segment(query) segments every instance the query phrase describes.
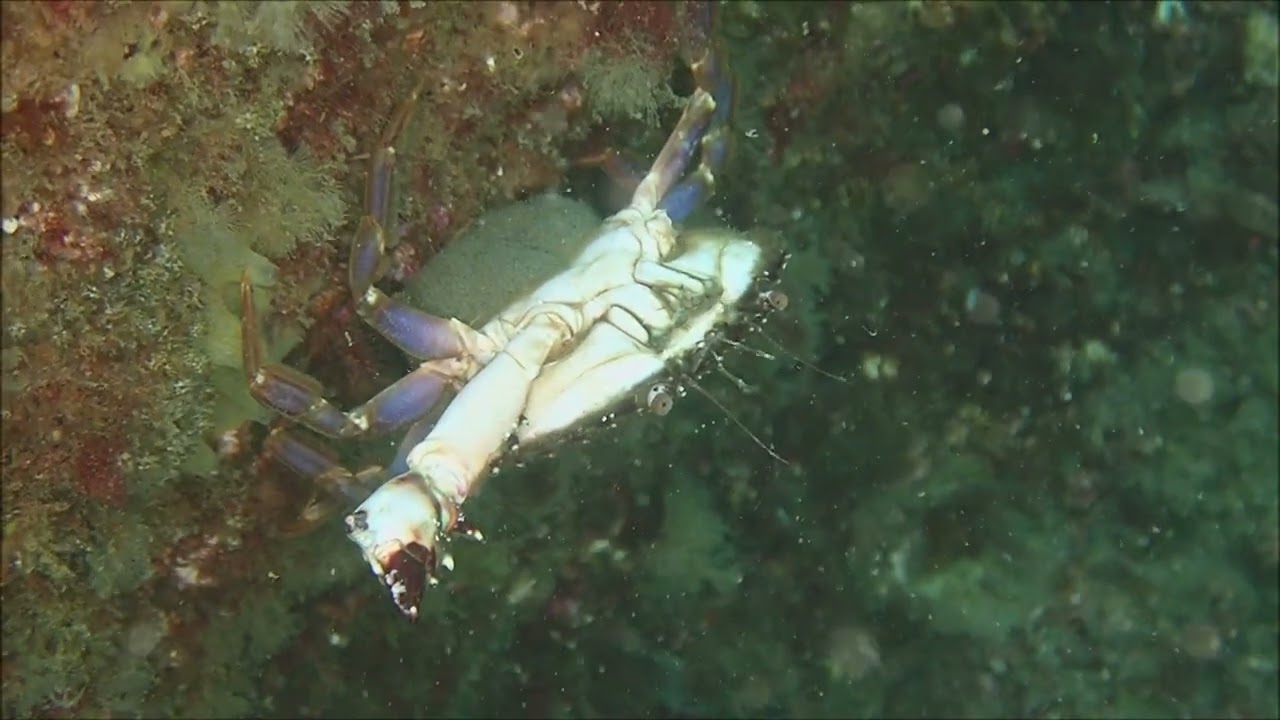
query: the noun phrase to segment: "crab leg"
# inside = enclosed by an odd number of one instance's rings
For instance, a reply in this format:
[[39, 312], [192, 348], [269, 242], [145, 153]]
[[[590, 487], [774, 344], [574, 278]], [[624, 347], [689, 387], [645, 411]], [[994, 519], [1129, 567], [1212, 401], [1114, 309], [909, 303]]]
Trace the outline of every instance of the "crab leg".
[[366, 323], [408, 355], [419, 360], [471, 357], [488, 352], [489, 343], [472, 328], [459, 320], [443, 318], [426, 313], [393, 299], [373, 285], [374, 272], [385, 250], [384, 231], [370, 215], [361, 219], [354, 239], [349, 270], [349, 281], [357, 312]]
[[647, 174], [640, 182], [633, 197], [632, 207], [644, 211], [655, 208], [671, 189], [673, 185], [684, 172], [700, 139], [714, 114], [715, 102], [711, 95], [699, 87], [691, 97], [675, 128]]
[[355, 474], [339, 463], [327, 449], [321, 448], [283, 427], [272, 429], [263, 446], [264, 452], [274, 459], [284, 463], [303, 477], [311, 478], [324, 490], [334, 495], [341, 495], [354, 501], [367, 496], [371, 488], [378, 482], [386, 479], [390, 475], [379, 467], [369, 467]]
[[323, 390], [319, 382], [307, 375], [282, 364], [261, 363], [261, 339], [257, 327], [252, 285], [246, 273], [241, 285], [243, 309], [242, 330], [242, 360], [251, 395], [260, 403], [326, 436], [344, 438], [366, 433], [377, 434], [388, 432], [417, 420], [427, 414], [442, 392], [453, 381], [446, 363], [427, 363], [389, 386], [368, 402], [346, 413], [322, 397]]
[[384, 132], [373, 155], [365, 195], [365, 213], [359, 222], [352, 245], [349, 263], [349, 286], [358, 313], [369, 325], [411, 357], [421, 360], [437, 358], [462, 357], [473, 351], [478, 351], [486, 345], [474, 330], [460, 321], [433, 316], [392, 299], [374, 286], [386, 249], [386, 231], [395, 226], [395, 177], [396, 145], [406, 126], [425, 82], [425, 78], [411, 93]]
[[331, 451], [286, 427], [277, 427], [272, 430], [263, 445], [264, 454], [286, 466], [299, 475], [312, 481], [320, 492], [300, 515], [297, 522], [288, 532], [306, 532], [313, 528], [340, 503], [363, 500], [380, 484], [407, 471], [406, 457], [411, 449], [421, 442], [433, 424], [433, 417], [429, 415], [410, 426], [392, 463], [387, 467], [371, 466], [354, 473], [339, 462]]
[[[714, 173], [722, 167], [728, 151], [728, 121], [733, 99], [733, 85], [730, 77], [720, 65], [714, 48], [709, 48], [702, 58], [693, 64], [692, 69], [698, 87], [710, 96], [713, 108], [710, 118], [695, 131], [680, 139], [668, 164], [663, 165], [661, 156], [651, 172], [663, 173], [661, 183], [670, 189], [662, 193], [658, 207], [666, 211], [674, 222], [683, 222], [714, 190], [715, 181]], [[671, 187], [688, 165], [695, 147], [699, 150], [699, 163], [687, 178]], [[671, 141], [677, 140], [679, 136], [672, 136]]]
[[[388, 477], [392, 477], [408, 472], [407, 458], [412, 449], [419, 445], [434, 426], [434, 422], [431, 415], [418, 421], [409, 428], [399, 444], [397, 452], [392, 462], [386, 469]], [[367, 492], [360, 498], [367, 497]]]
[[357, 409], [345, 412], [323, 398], [321, 384], [303, 373], [279, 364], [263, 364], [251, 283], [246, 275], [242, 282], [242, 345], [243, 364], [253, 397], [266, 406], [326, 436], [341, 438], [389, 432], [421, 419], [431, 410], [447, 387], [475, 373], [478, 358], [486, 359], [491, 353], [491, 343], [461, 321], [433, 316], [396, 302], [374, 286], [385, 249], [386, 229], [395, 222], [394, 175], [397, 143], [406, 126], [425, 83], [425, 77], [411, 93], [386, 128], [373, 155], [366, 185], [364, 208], [353, 242], [349, 265], [349, 283], [358, 314], [379, 333], [414, 358], [428, 361]]
[[283, 464], [299, 475], [312, 481], [318, 491], [295, 521], [285, 529], [286, 534], [304, 533], [313, 529], [339, 505], [363, 500], [378, 486], [393, 477], [407, 472], [406, 456], [413, 447], [420, 443], [432, 425], [429, 417], [418, 421], [408, 431], [393, 462], [387, 467], [371, 466], [354, 473], [336, 460], [332, 452], [286, 427], [275, 427], [263, 443], [263, 453], [274, 461]]
[[[673, 222], [683, 222], [714, 190], [714, 172], [722, 166], [727, 152], [727, 126], [733, 99], [732, 78], [720, 62], [713, 38], [716, 11], [713, 3], [696, 3], [694, 22], [705, 35], [706, 49], [701, 58], [691, 65], [696, 88], [674, 130], [648, 172], [639, 181], [632, 199], [632, 207], [644, 210], [655, 208], [665, 210]], [[587, 161], [601, 164], [612, 174], [627, 174], [618, 169], [625, 166], [611, 149]], [[700, 152], [700, 161], [688, 178], [682, 181], [695, 152]]]
[[370, 216], [363, 217], [354, 239], [350, 268], [350, 285], [358, 313], [366, 323], [411, 357], [421, 360], [437, 358], [463, 357], [473, 353], [484, 352], [488, 343], [469, 326], [455, 319], [446, 319], [429, 314], [393, 299], [372, 284], [373, 276], [369, 269], [376, 266], [384, 251], [383, 231]]
[[276, 427], [268, 436], [263, 447], [264, 452], [275, 460], [284, 463], [303, 476], [312, 479], [320, 492], [313, 496], [295, 520], [280, 528], [285, 535], [297, 535], [312, 531], [340, 504], [366, 496], [371, 488], [386, 480], [389, 474], [380, 467], [371, 466], [354, 474], [335, 460], [332, 454], [283, 427]]

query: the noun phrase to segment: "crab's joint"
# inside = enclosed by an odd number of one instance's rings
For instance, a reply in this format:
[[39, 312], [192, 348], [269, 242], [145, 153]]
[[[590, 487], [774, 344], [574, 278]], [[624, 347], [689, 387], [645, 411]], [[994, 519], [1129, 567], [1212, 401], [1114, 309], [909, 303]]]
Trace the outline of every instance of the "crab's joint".
[[349, 285], [359, 315], [374, 329], [411, 357], [421, 360], [461, 356], [465, 351], [466, 344], [460, 334], [466, 328], [459, 323], [423, 312], [389, 297], [374, 285], [385, 250], [384, 234], [381, 227], [370, 215], [361, 218], [353, 243], [349, 263]]
[[467, 345], [461, 334], [466, 329], [462, 324], [423, 312], [393, 299], [375, 287], [367, 287], [357, 304], [357, 312], [369, 325], [411, 357], [421, 360], [460, 357], [466, 353]]
[[313, 378], [283, 365], [272, 365], [258, 368], [249, 378], [249, 389], [252, 396], [259, 402], [329, 437], [351, 437], [363, 431], [358, 417], [350, 417], [322, 397], [322, 387]]
[[[322, 386], [312, 378], [283, 364], [255, 368], [249, 379], [250, 394], [261, 403], [326, 436], [337, 438], [351, 437], [363, 434], [384, 434], [416, 422], [432, 409], [450, 380], [429, 366], [422, 366], [389, 386], [365, 404], [346, 413], [322, 397]], [[301, 465], [312, 464], [310, 459], [294, 453]]]
[[437, 402], [450, 381], [430, 367], [424, 365], [389, 386], [363, 406], [362, 418], [368, 425], [370, 431], [380, 434], [405, 427], [425, 416]]
[[359, 303], [371, 288], [379, 273], [380, 267], [385, 251], [385, 240], [382, 228], [372, 216], [366, 215], [360, 219], [352, 245], [349, 261], [349, 286], [354, 300]]
[[264, 453], [276, 460], [283, 463], [304, 477], [313, 478], [320, 487], [333, 495], [358, 500], [368, 495], [372, 483], [385, 479], [382, 468], [373, 466], [354, 474], [339, 463], [328, 449], [307, 441], [303, 436], [296, 435], [278, 427], [272, 430], [264, 444]]

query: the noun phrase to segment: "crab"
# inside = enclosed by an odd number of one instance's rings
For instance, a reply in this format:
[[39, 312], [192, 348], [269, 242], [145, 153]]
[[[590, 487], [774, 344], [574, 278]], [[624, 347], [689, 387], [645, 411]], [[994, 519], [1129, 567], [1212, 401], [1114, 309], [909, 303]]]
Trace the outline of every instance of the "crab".
[[422, 90], [419, 84], [387, 126], [372, 157], [362, 213], [350, 254], [349, 285], [359, 314], [369, 325], [421, 364], [364, 404], [347, 412], [323, 398], [319, 382], [286, 366], [262, 363], [251, 284], [243, 281], [244, 366], [251, 393], [260, 403], [323, 435], [341, 439], [408, 429], [391, 466], [352, 473], [301, 442], [273, 433], [274, 450], [292, 467], [356, 498], [374, 481], [385, 479], [344, 521], [346, 530], [403, 615], [416, 620], [424, 588], [437, 583], [439, 568], [454, 566], [443, 542], [451, 535], [481, 536], [463, 517], [462, 507], [492, 466], [513, 449], [548, 443], [640, 395], [643, 404], [659, 414], [669, 407], [671, 395], [661, 380], [674, 368], [697, 357], [715, 330], [759, 309], [767, 293], [753, 293], [768, 276], [778, 254], [759, 238], [725, 230], [682, 232], [676, 228], [714, 189], [714, 173], [724, 160], [731, 85], [712, 46], [692, 67], [696, 86], [673, 132], [624, 209], [609, 217], [569, 264], [478, 326], [427, 313], [389, 296], [375, 286], [395, 212], [393, 196], [396, 145]]

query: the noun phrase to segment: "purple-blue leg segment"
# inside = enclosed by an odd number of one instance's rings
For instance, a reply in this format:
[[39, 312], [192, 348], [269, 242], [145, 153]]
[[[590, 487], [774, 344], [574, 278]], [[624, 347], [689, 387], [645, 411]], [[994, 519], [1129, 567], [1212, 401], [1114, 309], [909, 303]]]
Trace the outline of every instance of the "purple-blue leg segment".
[[385, 229], [396, 227], [395, 172], [397, 153], [395, 146], [407, 125], [425, 83], [425, 76], [401, 106], [384, 131], [372, 156], [365, 189], [364, 215], [360, 220], [351, 252], [349, 268], [349, 282], [354, 299], [358, 302], [379, 275], [381, 262], [385, 249]]
[[306, 374], [280, 364], [262, 364], [261, 341], [257, 328], [252, 286], [247, 275], [242, 280], [242, 360], [251, 395], [260, 403], [326, 436], [338, 438], [387, 433], [410, 424], [426, 415], [432, 408], [449, 382], [429, 367], [420, 367], [391, 385], [360, 407], [345, 412], [324, 398], [321, 384]]
[[385, 251], [385, 242], [382, 227], [370, 214], [360, 219], [353, 241], [349, 258], [348, 281], [353, 300], [358, 304], [380, 274], [380, 267]]
[[415, 88], [385, 130], [373, 155], [366, 187], [365, 214], [360, 220], [353, 240], [349, 263], [349, 285], [359, 315], [373, 328], [411, 357], [422, 360], [460, 356], [464, 351], [464, 346], [449, 320], [431, 315], [394, 300], [374, 286], [386, 251], [386, 232], [396, 224], [395, 187], [396, 144], [407, 125], [425, 81], [426, 78]]
[[421, 360], [461, 356], [465, 351], [464, 345], [450, 321], [424, 312], [393, 299], [372, 284], [385, 249], [383, 230], [370, 215], [361, 219], [354, 239], [349, 267], [349, 280], [357, 312], [365, 322], [411, 357]]
[[394, 171], [396, 151], [395, 147], [417, 107], [420, 96], [431, 74], [426, 73], [403, 102], [384, 130], [372, 158], [372, 165], [365, 191], [365, 212], [382, 228], [395, 227], [396, 213]]
[[[431, 425], [426, 419], [452, 381], [429, 367], [419, 367], [359, 407], [345, 412], [324, 398], [321, 384], [306, 374], [280, 364], [264, 363], [251, 284], [246, 273], [242, 281], [242, 360], [250, 391], [255, 400], [323, 435], [336, 438], [387, 433], [410, 426], [394, 462], [397, 473], [404, 471], [408, 452], [424, 438]], [[373, 153], [365, 190], [364, 211], [353, 239], [349, 265], [349, 285], [358, 313], [368, 324], [408, 354], [420, 360], [460, 357], [467, 349], [453, 323], [396, 302], [373, 286], [381, 272], [388, 229], [396, 227], [395, 177], [396, 145], [430, 76], [426, 74], [389, 123]], [[275, 430], [268, 439], [265, 451], [301, 475], [315, 479], [331, 491], [361, 500], [373, 485], [391, 476], [380, 468], [372, 468], [353, 474], [336, 461], [331, 454], [286, 431]]]
[[427, 435], [434, 426], [434, 419], [425, 418], [418, 421], [410, 427], [401, 441], [397, 452], [392, 462], [388, 467], [387, 472], [391, 478], [408, 472], [407, 459], [408, 454], [420, 443], [425, 439]]
[[389, 476], [380, 468], [369, 468], [354, 474], [340, 464], [328, 450], [317, 446], [298, 435], [278, 427], [271, 432], [264, 444], [264, 451], [270, 456], [303, 477], [313, 479], [324, 489], [334, 495], [340, 495], [356, 502], [362, 501], [374, 487]]
[[377, 289], [373, 289], [365, 295], [367, 301], [357, 304], [357, 311], [366, 322], [409, 356], [422, 360], [462, 356], [466, 352], [464, 344], [449, 321], [421, 311], [392, 299]]
[[[728, 152], [728, 123], [734, 98], [734, 90], [731, 76], [720, 60], [720, 56], [708, 30], [708, 48], [702, 57], [691, 66], [698, 88], [710, 94], [716, 105], [709, 118], [695, 125], [682, 137], [675, 158], [662, 172], [671, 174], [667, 183], [673, 183], [686, 169], [695, 151], [699, 151], [699, 163], [689, 176], [672, 187], [664, 195], [659, 205], [675, 223], [682, 222], [714, 192], [715, 174], [723, 165]], [[703, 11], [709, 22], [713, 11], [709, 8]]]
[[[381, 435], [400, 429], [422, 418], [432, 409], [451, 382], [431, 367], [421, 366], [383, 390], [363, 406], [364, 412], [359, 417], [361, 422], [367, 424], [367, 433]], [[359, 408], [351, 414], [361, 413]]]

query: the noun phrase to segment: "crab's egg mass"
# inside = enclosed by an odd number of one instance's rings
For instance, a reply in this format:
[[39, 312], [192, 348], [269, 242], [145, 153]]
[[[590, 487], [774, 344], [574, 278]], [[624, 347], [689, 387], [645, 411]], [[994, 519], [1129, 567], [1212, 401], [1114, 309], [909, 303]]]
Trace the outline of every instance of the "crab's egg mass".
[[668, 264], [696, 276], [717, 278], [721, 295], [666, 336], [661, 346], [644, 345], [607, 322], [594, 325], [573, 352], [546, 366], [532, 388], [525, 414], [526, 421], [517, 433], [522, 444], [537, 442], [598, 420], [620, 406], [633, 401], [641, 387], [654, 381], [693, 353], [712, 330], [734, 321], [740, 304], [766, 270], [767, 251], [754, 241], [728, 230], [699, 230], [687, 232], [681, 239], [687, 250]]
[[599, 229], [602, 219], [586, 204], [554, 194], [545, 194], [487, 212], [462, 232], [407, 282], [400, 297], [412, 305], [444, 317], [455, 317], [476, 327], [483, 323], [569, 266]]

